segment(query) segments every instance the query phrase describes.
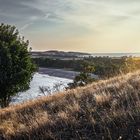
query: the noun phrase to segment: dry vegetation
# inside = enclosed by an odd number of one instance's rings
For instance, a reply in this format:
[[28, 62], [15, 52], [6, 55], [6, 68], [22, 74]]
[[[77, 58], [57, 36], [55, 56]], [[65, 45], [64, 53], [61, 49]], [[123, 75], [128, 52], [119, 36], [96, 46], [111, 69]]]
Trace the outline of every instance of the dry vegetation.
[[140, 139], [140, 71], [134, 73], [130, 73], [124, 76], [121, 76], [91, 84], [83, 88], [79, 88], [55, 95], [54, 96], [44, 97], [41, 99], [12, 107], [7, 108], [0, 111], [0, 140], [7, 139], [12, 139], [29, 140], [27, 139], [35, 140], [33, 139], [42, 140], [52, 139], [65, 140], [85, 140], [89, 139], [94, 140], [109, 140]]

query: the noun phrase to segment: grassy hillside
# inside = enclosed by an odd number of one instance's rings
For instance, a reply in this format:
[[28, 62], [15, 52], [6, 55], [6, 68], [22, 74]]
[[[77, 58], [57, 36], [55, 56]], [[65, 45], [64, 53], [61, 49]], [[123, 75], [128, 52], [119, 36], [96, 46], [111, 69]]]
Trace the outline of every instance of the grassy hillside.
[[87, 86], [83, 88], [79, 88], [62, 93], [57, 94], [53, 96], [48, 97], [44, 97], [38, 100], [0, 110], [0, 139], [27, 139], [48, 140], [52, 139], [65, 140], [85, 140], [89, 139], [93, 140], [109, 140], [140, 139], [140, 71], [133, 73], [129, 73], [129, 74], [98, 82]]

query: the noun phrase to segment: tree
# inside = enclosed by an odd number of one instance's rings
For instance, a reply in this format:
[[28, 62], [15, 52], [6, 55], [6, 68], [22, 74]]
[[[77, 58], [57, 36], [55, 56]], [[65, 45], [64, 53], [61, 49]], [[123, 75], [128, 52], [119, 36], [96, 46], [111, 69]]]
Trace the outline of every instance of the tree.
[[92, 74], [95, 70], [93, 65], [89, 65], [89, 63], [85, 62], [84, 63], [82, 66], [83, 68], [82, 67], [83, 71], [81, 72], [80, 73], [80, 74], [75, 77], [73, 83], [69, 83], [68, 86], [69, 86], [68, 89], [71, 88], [69, 89], [75, 88], [80, 86], [84, 86], [91, 83], [95, 81], [95, 78], [93, 78]]
[[33, 73], [35, 70], [35, 66], [32, 62], [32, 60], [28, 51], [28, 49], [29, 41], [25, 41], [23, 36], [22, 38], [21, 38], [18, 31], [15, 26], [1, 24], [0, 27], [0, 103], [1, 107], [5, 107], [9, 105], [10, 101], [12, 96], [16, 95], [18, 92], [27, 90], [29, 87], [29, 85], [33, 75]]

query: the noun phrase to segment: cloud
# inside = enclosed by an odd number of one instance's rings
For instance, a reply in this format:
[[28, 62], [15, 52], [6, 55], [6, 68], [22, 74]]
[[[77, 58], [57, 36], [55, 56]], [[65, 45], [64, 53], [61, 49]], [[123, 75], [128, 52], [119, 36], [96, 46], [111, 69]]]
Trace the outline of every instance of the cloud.
[[[22, 25], [20, 26], [25, 26], [25, 25], [37, 20], [41, 22], [41, 21], [46, 19], [48, 20], [49, 18], [55, 22], [60, 21], [60, 20], [66, 23], [67, 24], [75, 24], [80, 26], [84, 26], [90, 28], [96, 28], [97, 26], [109, 23], [110, 21], [115, 23], [117, 20], [118, 22], [122, 21], [122, 22], [131, 18], [137, 14], [137, 16], [140, 15], [139, 7], [138, 3], [140, 3], [138, 0], [108, 0], [110, 1], [102, 0], [71, 0], [67, 0], [63, 1], [57, 0], [45, 0], [47, 1], [41, 0], [0, 0], [0, 18], [10, 23], [16, 23]], [[32, 19], [32, 17], [34, 17], [37, 19]]]
[[138, 28], [140, 23], [140, 0], [0, 0], [0, 22], [4, 22], [10, 24], [15, 24], [17, 27], [34, 41], [36, 38], [36, 33], [43, 38], [47, 37], [57, 41], [58, 37], [63, 42], [64, 39], [75, 38], [73, 39], [81, 38], [78, 40], [85, 40], [85, 38], [90, 38], [92, 41], [92, 37], [93, 38], [100, 41], [96, 42], [98, 44], [103, 37], [108, 35], [108, 39], [113, 36], [117, 38], [114, 34], [117, 33], [117, 34], [122, 33], [120, 34], [126, 33], [126, 30], [129, 30], [130, 35], [133, 29], [133, 33], [138, 32]]
[[45, 20], [43, 19], [47, 20], [49, 18], [50, 14], [48, 12], [47, 14], [39, 17], [35, 16], [31, 16], [29, 20], [29, 22], [28, 22], [20, 28], [20, 31], [24, 31], [25, 30], [34, 24], [39, 20], [40, 21], [41, 20]]
[[20, 31], [22, 31], [26, 29], [31, 25], [34, 23], [32, 22], [26, 24], [20, 28]]

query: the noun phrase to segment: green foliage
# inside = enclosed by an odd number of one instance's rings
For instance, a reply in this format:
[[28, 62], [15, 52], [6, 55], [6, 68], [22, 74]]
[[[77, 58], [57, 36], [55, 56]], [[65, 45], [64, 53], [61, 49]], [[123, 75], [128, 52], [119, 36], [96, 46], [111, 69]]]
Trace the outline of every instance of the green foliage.
[[[135, 59], [131, 57], [122, 57], [118, 58], [102, 57], [90, 57], [88, 58], [84, 58], [80, 60], [63, 60], [57, 59], [45, 58], [47, 59], [41, 58], [34, 58], [34, 62], [40, 67], [47, 67], [65, 69], [67, 68], [68, 69], [76, 71], [82, 72], [85, 70], [82, 68], [87, 68], [86, 64], [87, 65], [92, 68], [93, 68], [94, 73], [102, 78], [111, 77], [117, 75], [121, 73], [126, 73], [134, 71], [140, 69], [140, 59]], [[88, 69], [90, 69], [89, 67]]]
[[58, 59], [46, 58], [35, 58], [33, 59], [34, 61], [38, 66], [39, 67], [49, 67], [53, 68], [64, 69], [66, 68], [71, 69], [76, 71], [80, 71], [82, 67], [83, 60], [62, 60]]
[[35, 65], [33, 64], [28, 51], [28, 46], [29, 42], [28, 41], [24, 41], [24, 38], [21, 38], [17, 29], [13, 26], [1, 24], [0, 27], [0, 103], [1, 107], [5, 107], [8, 106], [11, 98], [13, 96], [17, 93], [21, 91], [27, 90], [29, 87], [30, 82], [34, 71], [35, 69]]
[[95, 70], [93, 65], [89, 65], [89, 63], [85, 61], [82, 66], [83, 71], [78, 75], [75, 77], [73, 83], [69, 83], [68, 86], [69, 86], [68, 89], [71, 88], [69, 89], [75, 88], [80, 86], [84, 86], [91, 83], [95, 81], [95, 80], [92, 76], [92, 74]]

